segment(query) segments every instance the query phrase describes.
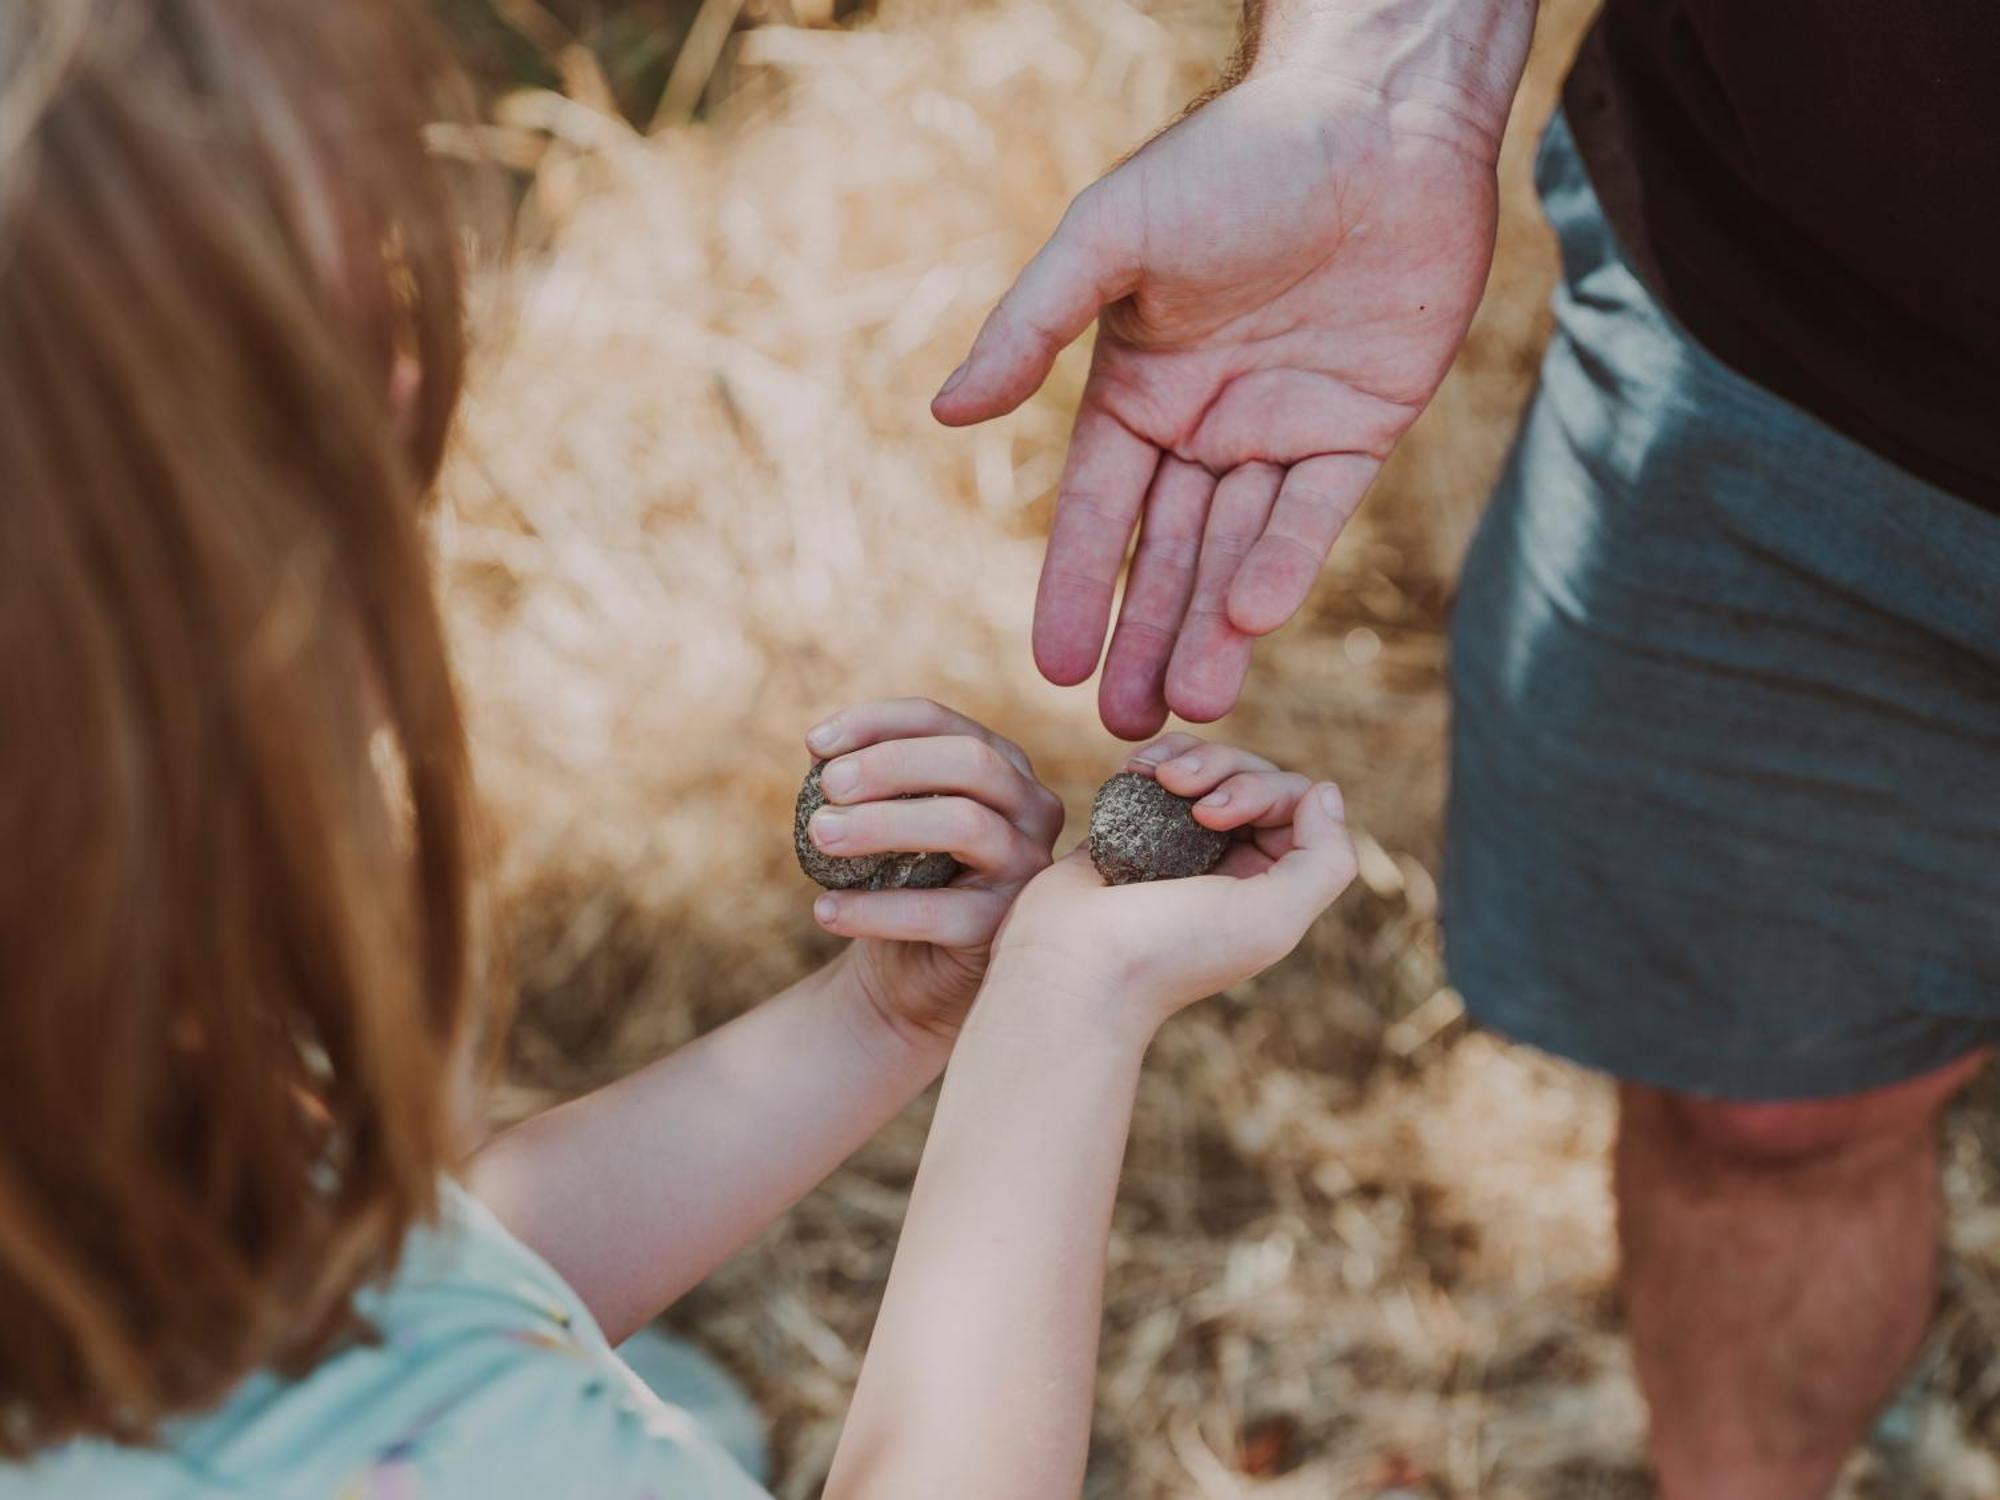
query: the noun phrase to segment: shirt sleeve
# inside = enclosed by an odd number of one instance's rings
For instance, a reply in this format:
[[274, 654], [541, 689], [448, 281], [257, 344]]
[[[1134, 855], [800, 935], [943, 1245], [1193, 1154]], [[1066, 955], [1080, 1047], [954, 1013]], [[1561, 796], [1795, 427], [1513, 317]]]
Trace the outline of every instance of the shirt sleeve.
[[410, 1429], [376, 1454], [336, 1500], [556, 1500], [571, 1496], [593, 1500], [769, 1500], [769, 1495], [683, 1413], [658, 1400], [608, 1353], [537, 1340], [508, 1338], [487, 1349], [464, 1351], [464, 1397], [441, 1409], [416, 1414]]
[[769, 1496], [689, 1414], [663, 1401], [610, 1349], [586, 1308], [562, 1279], [457, 1185], [448, 1184], [439, 1228], [410, 1245], [397, 1283], [374, 1310], [383, 1339], [367, 1362], [380, 1379], [362, 1402], [342, 1402], [331, 1388], [325, 1395], [340, 1411], [336, 1425], [364, 1457], [332, 1500], [701, 1500], [769, 1500]]

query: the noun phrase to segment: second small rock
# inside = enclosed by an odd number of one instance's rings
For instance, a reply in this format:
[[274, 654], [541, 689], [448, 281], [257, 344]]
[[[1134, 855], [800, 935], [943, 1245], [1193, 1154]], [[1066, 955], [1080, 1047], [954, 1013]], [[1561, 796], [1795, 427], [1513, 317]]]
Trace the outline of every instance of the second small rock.
[[1231, 841], [1231, 835], [1204, 827], [1192, 817], [1193, 801], [1174, 794], [1150, 778], [1134, 772], [1120, 772], [1101, 785], [1093, 804], [1089, 840], [1091, 860], [1106, 882], [1116, 885], [1207, 874], [1220, 862]]

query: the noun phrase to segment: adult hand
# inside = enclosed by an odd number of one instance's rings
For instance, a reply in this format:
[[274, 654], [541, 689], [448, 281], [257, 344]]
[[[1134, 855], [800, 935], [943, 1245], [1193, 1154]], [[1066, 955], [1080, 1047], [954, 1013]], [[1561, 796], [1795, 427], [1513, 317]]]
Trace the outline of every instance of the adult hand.
[[1118, 575], [1135, 526], [1140, 531], [1100, 689], [1100, 714], [1113, 733], [1135, 740], [1157, 731], [1169, 710], [1207, 722], [1234, 706], [1256, 637], [1280, 626], [1303, 602], [1328, 551], [1392, 447], [1430, 400], [1465, 334], [1493, 256], [1498, 142], [1532, 29], [1532, 0], [1356, 0], [1345, 7], [1270, 0], [1289, 17], [1280, 37], [1274, 24], [1246, 78], [1171, 128], [1074, 200], [1056, 233], [989, 317], [967, 360], [938, 393], [933, 412], [951, 426], [980, 422], [1015, 408], [1040, 386], [1060, 350], [1098, 318], [1099, 338], [1073, 433], [1038, 595], [1033, 646], [1043, 675], [1064, 686], [1085, 680], [1098, 663]]

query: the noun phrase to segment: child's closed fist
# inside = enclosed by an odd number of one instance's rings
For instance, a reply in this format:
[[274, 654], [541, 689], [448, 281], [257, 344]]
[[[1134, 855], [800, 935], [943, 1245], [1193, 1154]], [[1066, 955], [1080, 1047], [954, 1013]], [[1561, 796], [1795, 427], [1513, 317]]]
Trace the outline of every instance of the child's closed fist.
[[1031, 989], [1057, 992], [1073, 1004], [1111, 1004], [1111, 1021], [1148, 1029], [1179, 1008], [1253, 975], [1290, 953], [1313, 921], [1350, 883], [1357, 867], [1338, 788], [1287, 772], [1242, 749], [1173, 733], [1134, 754], [1129, 768], [1153, 775], [1165, 789], [1196, 801], [1192, 814], [1202, 826], [1235, 836], [1211, 874], [1108, 886], [1081, 847], [1033, 880], [1016, 904], [995, 947], [995, 970]]
[[1019, 891], [1048, 865], [1065, 817], [1062, 802], [1037, 780], [1028, 758], [1016, 745], [965, 716], [926, 699], [896, 699], [846, 708], [815, 727], [806, 738], [811, 754], [825, 761], [818, 783], [826, 804], [812, 814], [804, 833], [822, 853], [844, 860], [889, 852], [950, 854], [962, 869], [941, 889], [830, 890], [815, 901], [814, 913], [826, 931], [858, 939], [850, 955], [855, 975], [878, 1010], [897, 1028], [944, 1036], [954, 1035], [984, 976], [993, 939]]

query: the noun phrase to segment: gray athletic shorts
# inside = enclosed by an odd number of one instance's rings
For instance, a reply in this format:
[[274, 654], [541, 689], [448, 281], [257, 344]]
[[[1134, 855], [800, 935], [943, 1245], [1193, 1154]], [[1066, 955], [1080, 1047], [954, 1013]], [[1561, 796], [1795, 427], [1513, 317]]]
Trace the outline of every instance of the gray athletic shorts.
[[1913, 1077], [2000, 1037], [2000, 518], [1910, 476], [1715, 361], [1656, 304], [1619, 253], [1561, 118], [1544, 139], [1537, 180], [1564, 252], [1557, 327], [1536, 396], [1467, 563], [1453, 625], [1453, 776], [1445, 882], [1447, 959], [1473, 1016], [1500, 1032], [1633, 1081], [1731, 1099], [1809, 1098], [1857, 1091]]

